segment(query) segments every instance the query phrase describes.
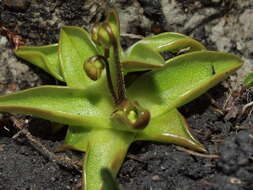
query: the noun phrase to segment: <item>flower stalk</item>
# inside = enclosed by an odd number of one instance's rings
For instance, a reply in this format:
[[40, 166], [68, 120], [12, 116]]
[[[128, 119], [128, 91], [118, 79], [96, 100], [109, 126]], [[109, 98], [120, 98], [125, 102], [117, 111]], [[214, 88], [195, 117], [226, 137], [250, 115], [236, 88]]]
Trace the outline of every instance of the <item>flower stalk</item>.
[[[107, 79], [108, 87], [113, 98], [116, 109], [112, 114], [112, 117], [116, 118], [121, 121], [125, 123], [129, 126], [131, 126], [135, 129], [144, 129], [148, 125], [150, 118], [150, 112], [146, 109], [141, 106], [136, 101], [132, 102], [126, 97], [126, 92], [124, 78], [122, 68], [122, 64], [120, 60], [119, 38], [117, 38], [117, 31], [113, 30], [112, 25], [106, 21], [102, 23], [94, 25], [91, 31], [93, 41], [98, 45], [103, 47], [104, 55], [100, 55], [94, 56], [87, 60], [84, 64], [84, 69], [86, 73], [90, 79], [95, 80], [99, 79], [104, 68], [106, 69], [106, 75]], [[105, 64], [102, 67], [101, 63]]]

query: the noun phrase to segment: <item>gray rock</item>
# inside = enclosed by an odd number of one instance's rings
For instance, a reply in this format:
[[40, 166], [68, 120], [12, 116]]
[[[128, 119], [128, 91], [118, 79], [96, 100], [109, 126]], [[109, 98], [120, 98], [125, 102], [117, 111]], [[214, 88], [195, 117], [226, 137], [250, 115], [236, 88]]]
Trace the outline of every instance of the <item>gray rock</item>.
[[3, 0], [3, 2], [2, 2], [4, 6], [8, 7], [7, 8], [19, 11], [24, 11], [29, 7], [30, 3], [30, 1], [26, 0]]
[[9, 47], [9, 43], [6, 38], [7, 37], [0, 36], [0, 94], [5, 94], [22, 89], [23, 89], [36, 86], [41, 84], [41, 82], [39, 78], [27, 65], [22, 63], [18, 61], [13, 52]]

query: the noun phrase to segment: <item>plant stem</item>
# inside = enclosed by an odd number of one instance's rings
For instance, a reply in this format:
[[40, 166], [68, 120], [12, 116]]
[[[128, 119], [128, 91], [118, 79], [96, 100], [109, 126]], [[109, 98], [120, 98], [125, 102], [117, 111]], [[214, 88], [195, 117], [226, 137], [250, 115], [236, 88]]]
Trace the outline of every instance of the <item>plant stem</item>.
[[[112, 56], [113, 54], [112, 61], [114, 63], [108, 65], [114, 68], [112, 69], [116, 72], [109, 73], [115, 75], [110, 77], [116, 80], [111, 82], [113, 83], [112, 85], [117, 97], [115, 101], [116, 105], [119, 105], [122, 101], [126, 99], [125, 91], [125, 87], [123, 74], [122, 69], [122, 65], [120, 61], [119, 54], [119, 49], [118, 42], [114, 35], [112, 30], [108, 23], [105, 23], [102, 25], [108, 34], [112, 43]], [[105, 57], [108, 58], [109, 58], [110, 54], [110, 50], [106, 48], [105, 53]], [[109, 57], [106, 57], [107, 56]]]

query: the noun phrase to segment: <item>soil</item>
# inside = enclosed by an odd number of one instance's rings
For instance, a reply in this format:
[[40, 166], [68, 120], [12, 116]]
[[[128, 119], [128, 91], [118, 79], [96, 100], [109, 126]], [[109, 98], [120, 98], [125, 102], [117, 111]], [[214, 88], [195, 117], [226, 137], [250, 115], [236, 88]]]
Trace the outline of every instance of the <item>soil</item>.
[[[200, 155], [194, 155], [190, 152], [174, 145], [145, 142], [139, 142], [132, 144], [117, 178], [124, 190], [152, 190], [188, 190], [192, 189], [203, 190], [248, 190], [253, 189], [253, 124], [252, 107], [248, 107], [243, 114], [243, 106], [253, 101], [253, 88], [242, 89], [240, 84], [243, 79], [252, 68], [253, 48], [253, 0], [247, 0], [193, 0], [113, 0], [112, 2], [119, 12], [121, 23], [122, 34], [132, 34], [145, 36], [166, 31], [180, 32], [189, 35], [203, 43], [208, 49], [229, 52], [241, 56], [245, 62], [244, 67], [234, 75], [202, 96], [180, 109], [188, 121], [195, 135], [206, 147], [209, 155], [219, 155], [212, 158], [205, 158]], [[0, 119], [0, 190], [38, 190], [42, 189], [59, 190], [76, 189], [80, 188], [81, 174], [79, 170], [60, 164], [43, 153], [23, 135], [12, 138], [18, 131], [14, 126], [12, 117], [26, 121], [30, 133], [51, 151], [52, 151], [63, 142], [65, 129], [53, 135], [50, 131], [51, 122], [22, 115], [1, 114]], [[62, 25], [76, 25], [89, 29], [93, 22], [103, 19], [106, 1], [82, 0], [34, 0], [0, 0], [0, 28], [4, 27], [16, 34], [20, 35], [27, 45], [43, 45], [57, 42], [59, 35], [59, 30]], [[40, 70], [16, 58], [13, 53], [14, 44], [6, 36], [6, 32], [1, 29], [0, 42], [0, 95], [44, 84], [59, 84], [59, 82]], [[56, 153], [57, 156], [67, 156], [76, 160], [81, 159], [81, 154], [73, 151], [69, 151], [62, 153]], [[122, 43], [126, 48], [137, 40], [132, 35], [123, 35]]]

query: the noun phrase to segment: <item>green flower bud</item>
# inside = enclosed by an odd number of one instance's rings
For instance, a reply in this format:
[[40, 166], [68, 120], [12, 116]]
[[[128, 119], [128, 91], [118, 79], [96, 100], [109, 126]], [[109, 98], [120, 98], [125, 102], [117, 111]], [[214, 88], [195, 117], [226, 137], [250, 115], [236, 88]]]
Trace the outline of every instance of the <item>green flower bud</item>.
[[100, 24], [96, 23], [98, 24], [94, 24], [91, 29], [91, 33], [90, 31], [91, 35], [91, 37], [94, 43], [95, 43], [99, 45], [98, 38], [98, 33], [100, 26]]
[[86, 61], [85, 62], [83, 66], [84, 68], [84, 70], [89, 78], [95, 81], [100, 78], [102, 72], [104, 68], [104, 64], [101, 61], [99, 56], [94, 56], [92, 57]]
[[105, 22], [101, 24], [98, 30], [98, 43], [104, 47], [106, 48], [110, 48], [112, 45], [114, 36], [112, 35], [114, 35], [108, 23]]
[[139, 105], [136, 101], [132, 102], [128, 101], [129, 100], [124, 100], [118, 107], [118, 108], [113, 114], [113, 116], [121, 121], [122, 121], [131, 126], [135, 129], [144, 129], [148, 124], [150, 120], [150, 112]]

